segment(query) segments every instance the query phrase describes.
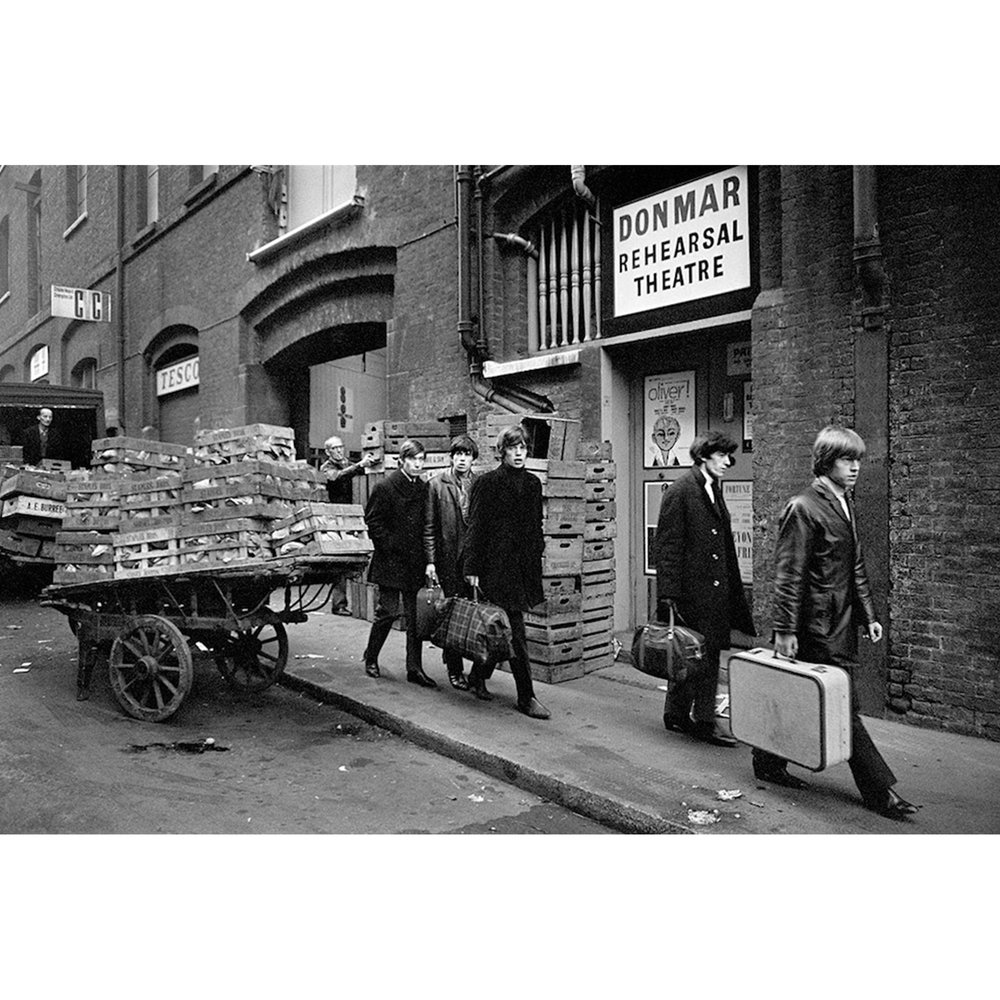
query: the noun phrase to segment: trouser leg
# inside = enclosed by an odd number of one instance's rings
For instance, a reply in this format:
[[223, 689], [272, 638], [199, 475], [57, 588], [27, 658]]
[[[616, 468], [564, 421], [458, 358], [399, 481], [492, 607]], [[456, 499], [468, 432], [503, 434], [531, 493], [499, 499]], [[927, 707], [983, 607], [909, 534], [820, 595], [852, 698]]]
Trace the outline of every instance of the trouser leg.
[[416, 591], [402, 591], [402, 603], [406, 620], [406, 667], [407, 673], [417, 673], [422, 672], [422, 642], [417, 632], [416, 613]]
[[464, 661], [462, 656], [456, 652], [455, 651], [443, 651], [443, 661], [447, 669], [448, 674], [454, 676], [459, 675], [464, 673]]
[[714, 724], [716, 705], [716, 698], [720, 665], [720, 649], [706, 646], [702, 663], [691, 683], [694, 706], [694, 718], [695, 722]]
[[533, 684], [529, 667], [523, 613], [519, 610], [505, 609], [511, 624], [513, 655], [510, 661], [510, 667], [516, 685], [518, 705], [526, 706], [534, 696]]
[[379, 586], [379, 598], [364, 655], [365, 663], [377, 663], [378, 657], [395, 620], [399, 616], [401, 609], [400, 591]]
[[857, 787], [865, 801], [877, 800], [890, 788], [895, 784], [897, 779], [870, 737], [860, 717], [856, 691], [852, 677], [851, 694], [851, 728], [852, 750], [848, 763]]

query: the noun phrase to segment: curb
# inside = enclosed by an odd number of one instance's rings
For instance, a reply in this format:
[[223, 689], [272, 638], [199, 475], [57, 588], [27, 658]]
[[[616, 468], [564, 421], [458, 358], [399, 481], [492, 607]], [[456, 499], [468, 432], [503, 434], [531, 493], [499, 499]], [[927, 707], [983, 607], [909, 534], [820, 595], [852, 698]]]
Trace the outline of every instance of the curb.
[[279, 685], [311, 696], [433, 752], [449, 758], [550, 801], [622, 833], [661, 834], [692, 834], [696, 832], [684, 825], [600, 794], [555, 778], [499, 755], [482, 750], [411, 722], [302, 678], [283, 673], [278, 680]]

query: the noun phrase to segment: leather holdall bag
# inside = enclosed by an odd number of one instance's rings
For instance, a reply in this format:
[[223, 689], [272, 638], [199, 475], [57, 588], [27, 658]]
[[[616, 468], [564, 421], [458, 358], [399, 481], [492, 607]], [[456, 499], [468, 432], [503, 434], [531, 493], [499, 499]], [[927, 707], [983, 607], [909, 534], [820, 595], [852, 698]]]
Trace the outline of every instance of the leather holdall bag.
[[473, 589], [474, 599], [455, 597], [445, 599], [443, 608], [431, 638], [433, 644], [449, 652], [454, 652], [473, 661], [479, 668], [489, 670], [497, 664], [510, 659], [513, 654], [511, 626], [506, 612], [501, 608], [479, 600], [478, 590]]
[[704, 658], [704, 639], [701, 634], [675, 620], [674, 606], [671, 602], [667, 623], [649, 622], [637, 628], [634, 635], [632, 647], [633, 666], [645, 674], [677, 684], [682, 684], [697, 672]]
[[445, 604], [445, 598], [443, 589], [437, 585], [421, 587], [417, 592], [416, 601], [416, 630], [419, 638], [423, 640], [430, 639], [437, 624]]

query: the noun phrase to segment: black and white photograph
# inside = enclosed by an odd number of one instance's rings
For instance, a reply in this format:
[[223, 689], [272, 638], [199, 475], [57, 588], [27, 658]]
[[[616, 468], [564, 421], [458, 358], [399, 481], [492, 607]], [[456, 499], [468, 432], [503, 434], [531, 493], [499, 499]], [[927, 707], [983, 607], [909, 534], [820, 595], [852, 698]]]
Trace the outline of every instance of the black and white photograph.
[[[515, 3], [483, 44], [430, 35], [450, 15], [406, 10], [389, 30], [363, 11], [316, 19], [312, 39], [264, 7], [227, 42], [225, 14], [217, 47], [197, 41], [196, 8], [143, 45], [93, 24], [88, 44], [52, 43], [60, 81], [34, 112], [10, 117], [0, 172], [0, 879], [12, 888], [3, 939], [44, 935], [50, 907], [73, 952], [45, 991], [45, 950], [20, 959], [19, 995], [65, 996], [74, 968], [113, 978], [119, 947], [150, 976], [150, 995], [249, 996], [436, 989], [438, 995], [598, 996], [746, 986], [766, 960], [780, 970], [772, 996], [799, 995], [814, 975], [784, 951], [814, 949], [846, 921], [875, 941], [879, 907], [891, 906], [891, 959], [873, 973], [879, 995], [905, 988], [899, 960], [928, 920], [998, 887], [991, 838], [1000, 832], [999, 430], [1000, 388], [1000, 170], [994, 153], [939, 141], [895, 148], [885, 134], [913, 122], [909, 99], [895, 111], [885, 82], [858, 79], [850, 108], [817, 91], [798, 36], [743, 48], [732, 24], [715, 27], [735, 55], [718, 63], [708, 38], [685, 76], [623, 12], [600, 11], [576, 54]], [[8, 96], [17, 104], [32, 93], [32, 59], [6, 34]], [[822, 65], [848, 75], [866, 29], [858, 12]], [[709, 939], [692, 914], [722, 906], [732, 919]], [[696, 46], [671, 30], [669, 48]]]

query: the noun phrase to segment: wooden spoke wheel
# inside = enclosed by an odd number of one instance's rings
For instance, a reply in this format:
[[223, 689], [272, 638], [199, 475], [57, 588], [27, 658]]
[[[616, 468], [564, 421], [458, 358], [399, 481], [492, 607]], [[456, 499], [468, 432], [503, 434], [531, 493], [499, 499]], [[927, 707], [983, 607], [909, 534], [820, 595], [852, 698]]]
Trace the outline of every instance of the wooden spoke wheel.
[[193, 684], [193, 667], [191, 654], [186, 639], [177, 627], [167, 620], [156, 615], [143, 615], [132, 619], [114, 640], [109, 657], [109, 672], [112, 689], [125, 712], [136, 718], [147, 721], [163, 721], [177, 711]]
[[288, 655], [288, 642], [286, 628], [280, 621], [237, 632], [231, 632], [224, 643], [216, 647], [216, 662], [225, 679], [233, 686], [243, 690], [255, 692], [264, 690], [276, 682], [286, 667]]

